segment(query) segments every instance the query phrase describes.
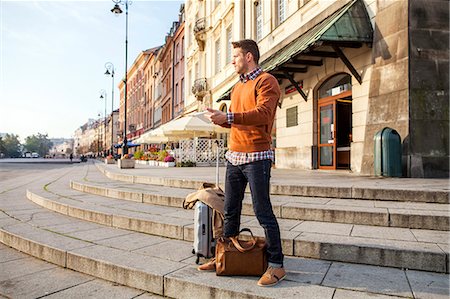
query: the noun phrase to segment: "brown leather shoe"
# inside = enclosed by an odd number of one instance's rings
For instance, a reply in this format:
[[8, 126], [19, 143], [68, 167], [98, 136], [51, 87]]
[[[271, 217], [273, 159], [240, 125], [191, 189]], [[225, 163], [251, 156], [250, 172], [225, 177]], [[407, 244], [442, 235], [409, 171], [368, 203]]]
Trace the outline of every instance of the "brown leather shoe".
[[216, 264], [215, 257], [208, 262], [197, 267], [197, 270], [202, 271], [215, 271], [216, 269]]
[[269, 286], [273, 286], [277, 284], [286, 277], [286, 272], [284, 268], [277, 268], [269, 267], [259, 280], [257, 284], [260, 286], [264, 287]]

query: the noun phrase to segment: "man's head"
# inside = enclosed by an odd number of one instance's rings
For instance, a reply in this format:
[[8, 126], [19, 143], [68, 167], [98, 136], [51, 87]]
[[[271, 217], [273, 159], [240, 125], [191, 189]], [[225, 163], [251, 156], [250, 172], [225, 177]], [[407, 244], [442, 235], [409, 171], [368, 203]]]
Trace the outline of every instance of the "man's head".
[[233, 50], [233, 62], [232, 62], [235, 67], [236, 72], [239, 74], [244, 74], [254, 69], [258, 65], [259, 57], [260, 56], [258, 46], [254, 40], [246, 39], [235, 42], [232, 42]]

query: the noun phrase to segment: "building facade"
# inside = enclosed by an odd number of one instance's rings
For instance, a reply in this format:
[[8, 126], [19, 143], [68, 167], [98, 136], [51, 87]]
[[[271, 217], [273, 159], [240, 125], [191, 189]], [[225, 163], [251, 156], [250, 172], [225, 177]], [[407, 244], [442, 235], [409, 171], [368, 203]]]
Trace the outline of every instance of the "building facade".
[[184, 17], [184, 5], [182, 5], [180, 11], [179, 18], [178, 22], [174, 23], [175, 29], [173, 41], [173, 108], [173, 112], [172, 119], [177, 117], [181, 115], [184, 111], [185, 89], [185, 73], [184, 69], [185, 65], [185, 54], [184, 47], [185, 41], [184, 24], [185, 26]]
[[146, 62], [156, 49], [152, 48], [141, 52], [128, 70], [127, 79], [128, 79], [127, 84], [127, 128], [124, 128], [125, 120], [125, 86], [124, 81], [121, 80], [118, 86], [120, 94], [119, 118], [121, 135], [123, 135], [124, 130], [126, 130], [127, 138], [129, 140], [133, 140], [142, 134], [144, 130], [144, 122], [145, 108], [147, 110], [145, 92], [147, 78], [145, 71]]
[[[448, 176], [449, 155], [448, 144], [448, 76], [448, 10], [445, 1], [315, 0], [231, 1], [187, 1], [186, 12], [186, 58], [187, 80], [194, 91], [186, 98], [195, 98], [203, 105], [225, 110], [230, 90], [237, 79], [228, 57], [229, 40], [252, 38], [258, 42], [261, 54], [260, 65], [279, 80], [282, 96], [276, 118], [275, 140], [276, 166], [282, 168], [326, 169], [331, 170], [343, 169], [362, 174], [374, 174], [374, 134], [385, 127], [391, 127], [399, 133], [401, 138], [403, 175], [410, 177]], [[432, 122], [434, 128], [431, 133], [425, 123]], [[194, 84], [204, 77], [205, 85]]]

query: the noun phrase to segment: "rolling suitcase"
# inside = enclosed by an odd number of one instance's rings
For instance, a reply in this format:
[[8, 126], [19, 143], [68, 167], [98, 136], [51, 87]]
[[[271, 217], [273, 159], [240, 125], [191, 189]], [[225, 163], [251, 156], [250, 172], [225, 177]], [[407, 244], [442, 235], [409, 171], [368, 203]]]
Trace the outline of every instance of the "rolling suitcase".
[[[200, 201], [197, 201], [195, 205], [194, 220], [194, 241], [193, 246], [194, 248], [192, 252], [197, 256], [196, 263], [199, 264], [200, 257], [209, 258], [215, 256], [215, 241], [213, 237], [212, 218], [213, 211], [211, 207]], [[219, 151], [218, 142], [216, 141], [217, 146], [216, 167], [216, 186], [220, 185], [219, 184]]]
[[209, 258], [213, 256], [215, 251], [215, 247], [213, 243], [212, 226], [212, 209], [207, 205], [200, 201], [195, 204], [194, 221], [194, 247], [193, 252], [197, 257], [196, 262], [198, 265], [200, 257]]

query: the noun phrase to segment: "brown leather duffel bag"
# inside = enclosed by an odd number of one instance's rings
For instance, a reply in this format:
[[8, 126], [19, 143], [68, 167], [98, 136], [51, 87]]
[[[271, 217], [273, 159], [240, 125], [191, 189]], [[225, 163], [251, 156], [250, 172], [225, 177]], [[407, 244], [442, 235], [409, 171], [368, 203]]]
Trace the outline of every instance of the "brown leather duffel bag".
[[216, 275], [221, 276], [261, 276], [266, 271], [268, 264], [266, 254], [266, 243], [264, 238], [255, 238], [250, 229], [244, 228], [239, 232], [250, 232], [252, 238], [248, 241], [239, 240], [238, 237], [220, 238], [217, 240], [216, 251]]

